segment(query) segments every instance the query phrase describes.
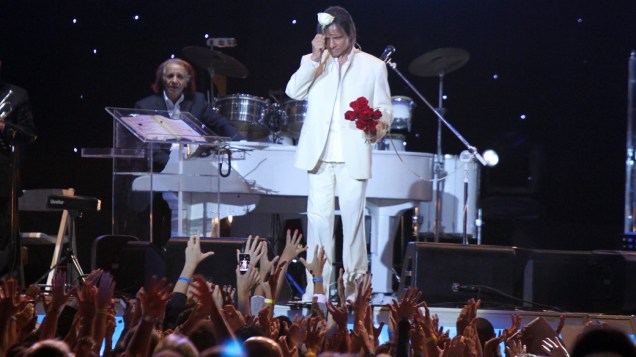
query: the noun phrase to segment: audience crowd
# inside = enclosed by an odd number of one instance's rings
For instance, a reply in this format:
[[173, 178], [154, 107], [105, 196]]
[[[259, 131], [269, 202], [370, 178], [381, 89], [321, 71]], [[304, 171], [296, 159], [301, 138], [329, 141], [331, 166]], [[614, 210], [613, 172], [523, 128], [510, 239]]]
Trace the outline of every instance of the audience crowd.
[[[345, 356], [486, 357], [499, 356], [503, 344], [506, 356], [636, 356], [636, 349], [626, 334], [605, 325], [587, 325], [569, 352], [559, 337], [565, 322], [564, 316], [550, 335], [536, 333], [536, 329], [521, 325], [522, 317], [512, 314], [510, 327], [497, 335], [488, 321], [477, 316], [481, 301], [471, 299], [467, 301], [456, 320], [456, 335], [452, 336], [439, 325], [439, 317], [431, 314], [420, 290], [409, 288], [400, 301], [395, 300], [386, 306], [389, 315], [388, 324], [375, 324], [370, 300], [372, 291], [370, 276], [359, 278], [355, 295], [346, 301], [341, 271], [338, 284], [338, 298], [332, 302], [322, 280], [322, 272], [326, 261], [324, 249], [316, 246], [313, 262], [300, 259], [314, 279], [314, 297], [306, 316], [274, 316], [274, 306], [284, 280], [287, 264], [308, 248], [301, 245], [302, 235], [288, 231], [285, 246], [280, 256], [269, 261], [266, 243], [256, 237], [248, 239], [242, 253], [250, 254], [251, 265], [246, 272], [240, 271], [237, 258], [235, 286], [219, 286], [194, 273], [200, 262], [214, 254], [209, 252], [203, 254], [198, 236], [190, 237], [185, 250], [185, 263], [178, 281], [169, 282], [164, 278], [155, 277], [132, 298], [125, 301], [124, 328], [117, 341], [113, 341], [116, 327], [116, 306], [122, 299], [114, 299], [115, 283], [109, 271], [93, 270], [80, 286], [69, 288], [65, 272], [57, 270], [52, 286], [44, 293], [34, 285], [22, 290], [14, 278], [0, 279], [0, 356], [95, 356], [101, 353], [105, 356], [219, 356], [308, 357], [341, 355]], [[37, 323], [36, 306], [43, 306], [45, 315], [41, 323]], [[388, 329], [388, 342], [379, 344], [379, 336], [384, 327]]]

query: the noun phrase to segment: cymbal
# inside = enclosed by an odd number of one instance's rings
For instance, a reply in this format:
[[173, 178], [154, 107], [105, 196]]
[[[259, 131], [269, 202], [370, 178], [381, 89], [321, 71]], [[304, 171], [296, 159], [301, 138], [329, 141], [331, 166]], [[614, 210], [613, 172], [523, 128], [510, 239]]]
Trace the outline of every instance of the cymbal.
[[421, 55], [412, 61], [409, 66], [409, 71], [416, 76], [429, 77], [443, 75], [451, 72], [460, 68], [468, 62], [470, 56], [468, 52], [462, 49], [448, 47], [450, 48], [441, 48], [430, 51]]
[[212, 50], [206, 47], [188, 46], [182, 49], [185, 57], [197, 65], [208, 70], [213, 70], [215, 74], [224, 75], [228, 77], [240, 78], [244, 78], [248, 76], [249, 72], [245, 66], [232, 57], [215, 50]]

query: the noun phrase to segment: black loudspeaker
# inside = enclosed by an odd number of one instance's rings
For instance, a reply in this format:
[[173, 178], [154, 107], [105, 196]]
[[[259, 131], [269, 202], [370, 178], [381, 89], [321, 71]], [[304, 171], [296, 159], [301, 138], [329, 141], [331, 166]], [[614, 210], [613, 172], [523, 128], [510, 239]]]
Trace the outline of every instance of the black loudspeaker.
[[529, 256], [524, 273], [524, 299], [543, 304], [565, 311], [615, 313], [632, 313], [636, 311], [636, 287], [633, 282], [636, 271], [636, 253], [616, 251], [573, 251], [533, 250]]
[[514, 304], [510, 296], [519, 296], [514, 293], [518, 290], [521, 268], [517, 266], [514, 249], [510, 247], [417, 242], [410, 242], [406, 249], [398, 294], [400, 299], [408, 287], [416, 287], [423, 292], [423, 298], [429, 305], [442, 306], [462, 306], [468, 298], [481, 298], [483, 307], [490, 305]]
[[[209, 281], [211, 281], [218, 285], [229, 285], [236, 286], [235, 270], [237, 265], [236, 249], [241, 250], [247, 240], [246, 238], [216, 238], [200, 237], [200, 243], [202, 252], [214, 251], [214, 255], [203, 260], [195, 270], [195, 274], [201, 274]], [[171, 283], [175, 283], [181, 272], [185, 262], [185, 250], [189, 237], [172, 237], [166, 247], [166, 276]], [[271, 247], [267, 252], [272, 253]]]
[[165, 276], [165, 264], [164, 259], [160, 251], [155, 244], [145, 241], [138, 241], [135, 237], [121, 236], [103, 236], [104, 238], [96, 240], [93, 246], [93, 268], [100, 268], [111, 273], [116, 283], [116, 293], [128, 296], [134, 296], [142, 286], [147, 286], [153, 275], [162, 278]]

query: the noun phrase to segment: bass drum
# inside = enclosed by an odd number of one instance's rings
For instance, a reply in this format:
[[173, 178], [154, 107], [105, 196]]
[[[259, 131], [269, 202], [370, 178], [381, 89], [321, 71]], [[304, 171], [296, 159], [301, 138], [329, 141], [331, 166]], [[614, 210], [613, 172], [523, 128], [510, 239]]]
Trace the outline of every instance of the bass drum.
[[412, 111], [415, 106], [414, 102], [411, 98], [404, 96], [392, 96], [393, 116], [393, 121], [391, 125], [391, 130], [394, 131], [396, 130], [401, 131], [405, 130], [409, 132], [411, 131]]
[[406, 139], [405, 135], [397, 134], [387, 134], [379, 141], [374, 144], [373, 147], [374, 150], [387, 151], [406, 151]]
[[262, 140], [267, 138], [270, 131], [266, 122], [266, 115], [268, 111], [268, 104], [266, 100], [260, 97], [244, 94], [234, 94], [217, 99], [215, 103], [215, 107], [219, 114], [220, 114], [229, 120], [247, 140], [256, 141]]
[[282, 125], [282, 132], [293, 139], [298, 139], [306, 116], [307, 110], [307, 100], [289, 100], [284, 103], [284, 115], [285, 119]]

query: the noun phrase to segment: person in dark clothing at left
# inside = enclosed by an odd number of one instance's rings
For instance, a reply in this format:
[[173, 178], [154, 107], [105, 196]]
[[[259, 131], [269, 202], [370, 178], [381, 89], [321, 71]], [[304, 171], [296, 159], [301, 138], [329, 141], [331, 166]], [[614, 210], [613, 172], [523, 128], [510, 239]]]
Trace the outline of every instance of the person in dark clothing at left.
[[[19, 239], [17, 223], [17, 198], [21, 192], [20, 179], [20, 154], [23, 150], [23, 145], [33, 142], [37, 136], [28, 93], [25, 89], [6, 82], [0, 79], [0, 122], [0, 277], [15, 272], [19, 259]], [[12, 230], [12, 221], [14, 226]]]

